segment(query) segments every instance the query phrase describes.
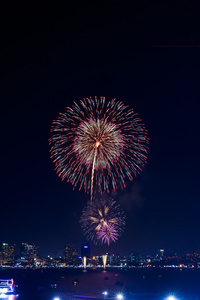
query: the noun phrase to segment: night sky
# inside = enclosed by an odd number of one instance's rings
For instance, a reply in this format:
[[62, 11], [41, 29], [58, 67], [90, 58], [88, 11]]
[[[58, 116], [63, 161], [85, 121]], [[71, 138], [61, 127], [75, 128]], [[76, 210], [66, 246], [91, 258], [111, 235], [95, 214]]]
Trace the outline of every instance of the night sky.
[[126, 228], [118, 242], [108, 247], [92, 247], [92, 254], [100, 254], [106, 251], [127, 254], [133, 251], [145, 254], [155, 254], [161, 247], [168, 253], [183, 254], [188, 251], [200, 250], [200, 194], [199, 190], [200, 174], [199, 120], [200, 80], [200, 23], [198, 1], [140, 1], [132, 7], [123, 1], [76, 2], [73, 6], [62, 7], [58, 5], [26, 6], [17, 3], [1, 9], [0, 37], [1, 41], [0, 53], [1, 145], [0, 149], [1, 167], [0, 242], [15, 243], [18, 249], [20, 242], [33, 242], [39, 245], [41, 255], [62, 255], [64, 244], [74, 244], [78, 249], [85, 240], [79, 222], [81, 212], [89, 197], [82, 191], [74, 190], [70, 183], [62, 182], [55, 172], [53, 163], [50, 159], [48, 142], [52, 120], [57, 118], [59, 112], [64, 112], [66, 106], [71, 106], [73, 102], [89, 96], [105, 96], [107, 100], [115, 98], [134, 108], [144, 122], [149, 133], [150, 143], [148, 162], [143, 171], [133, 182], [127, 182], [127, 188], [113, 195], [126, 213]]

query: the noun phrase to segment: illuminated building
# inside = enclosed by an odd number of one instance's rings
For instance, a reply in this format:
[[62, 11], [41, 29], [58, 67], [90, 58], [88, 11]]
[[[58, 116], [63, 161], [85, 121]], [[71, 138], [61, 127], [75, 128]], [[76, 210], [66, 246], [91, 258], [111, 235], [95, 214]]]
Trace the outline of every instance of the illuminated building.
[[170, 254], [172, 255], [168, 255], [163, 257], [164, 263], [165, 265], [169, 265], [178, 266], [180, 265], [180, 257], [176, 254]]
[[21, 243], [20, 248], [20, 265], [23, 266], [38, 266], [40, 264], [39, 257], [39, 247], [37, 245], [33, 244], [25, 243]]
[[160, 257], [163, 257], [164, 255], [164, 249], [160, 249], [159, 252]]
[[34, 244], [22, 243], [21, 242], [20, 250], [20, 254], [21, 258], [24, 258], [26, 260], [32, 260], [39, 257], [39, 247]]
[[85, 257], [84, 256], [87, 258], [90, 258], [90, 245], [87, 243], [86, 243], [82, 245], [81, 248], [81, 257]]
[[15, 245], [10, 245], [6, 243], [3, 243], [2, 248], [2, 264], [5, 265], [14, 265], [14, 257]]
[[200, 252], [196, 251], [195, 251], [191, 253], [187, 253], [185, 259], [186, 257], [186, 262], [189, 268], [193, 267], [197, 267], [198, 266], [198, 262], [200, 262]]
[[114, 265], [119, 266], [120, 264], [120, 255], [118, 254], [112, 254], [112, 260], [111, 264]]
[[158, 252], [155, 257], [155, 261], [162, 261], [164, 257], [164, 249], [159, 249]]
[[68, 265], [76, 265], [78, 260], [78, 248], [77, 250], [74, 246], [66, 245], [64, 248], [64, 260], [67, 266]]
[[107, 264], [110, 265], [114, 266], [119, 265], [122, 263], [123, 265], [125, 261], [126, 260], [124, 256], [120, 257], [120, 255], [118, 254], [108, 254], [107, 252]]
[[138, 253], [131, 253], [128, 257], [127, 262], [128, 260], [128, 264], [134, 266], [138, 266], [140, 261], [140, 257]]

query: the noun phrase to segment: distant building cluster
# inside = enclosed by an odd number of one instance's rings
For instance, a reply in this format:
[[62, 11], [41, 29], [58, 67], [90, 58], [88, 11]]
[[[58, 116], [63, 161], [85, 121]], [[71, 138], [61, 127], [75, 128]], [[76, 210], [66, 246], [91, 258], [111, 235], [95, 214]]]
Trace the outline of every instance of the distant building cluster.
[[2, 246], [2, 251], [0, 253], [0, 264], [3, 265], [8, 265], [12, 266], [15, 262], [15, 247], [14, 245], [10, 245], [6, 243], [3, 243]]
[[[49, 256], [45, 257], [39, 257], [39, 247], [32, 243], [21, 243], [20, 248], [20, 253], [17, 257], [15, 254], [15, 245], [6, 243], [3, 243], [0, 252], [0, 267], [5, 268], [47, 268], [82, 267], [84, 266], [83, 260], [85, 261], [87, 267], [102, 267], [103, 263], [102, 255], [91, 256], [90, 245], [86, 243], [82, 245], [80, 251], [81, 255], [79, 257], [79, 250], [72, 245], [65, 245], [64, 247], [62, 256], [54, 257]], [[118, 254], [114, 254], [106, 253], [106, 267], [129, 267], [131, 268], [136, 267], [140, 268], [144, 267], [149, 268], [154, 267], [167, 268], [171, 267], [178, 268], [200, 268], [200, 252], [195, 251], [187, 254], [181, 257], [176, 254], [165, 255], [164, 249], [159, 249], [155, 256], [149, 255], [144, 256], [133, 252], [126, 256]]]

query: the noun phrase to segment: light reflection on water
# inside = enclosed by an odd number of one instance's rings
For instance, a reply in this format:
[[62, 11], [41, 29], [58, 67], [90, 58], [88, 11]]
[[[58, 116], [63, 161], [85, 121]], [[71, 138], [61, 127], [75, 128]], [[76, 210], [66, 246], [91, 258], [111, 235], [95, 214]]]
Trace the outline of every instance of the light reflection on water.
[[0, 299], [12, 300], [16, 300], [18, 297], [18, 295], [12, 295], [4, 294], [0, 294]]
[[[113, 268], [105, 270], [92, 270], [94, 269], [81, 270], [67, 269], [55, 270], [51, 269], [47, 270], [0, 270], [0, 278], [9, 277], [13, 277], [18, 286], [17, 292], [20, 296], [12, 295], [5, 296], [0, 294], [0, 300], [53, 300], [58, 297], [62, 300], [82, 300], [91, 297], [96, 297], [96, 300], [116, 300], [116, 294], [123, 291], [124, 300], [165, 300], [172, 295], [176, 295], [178, 300], [200, 300], [200, 268], [193, 271], [189, 270], [164, 270], [159, 268], [150, 270], [145, 269], [123, 270]], [[107, 290], [108, 295], [101, 294]]]

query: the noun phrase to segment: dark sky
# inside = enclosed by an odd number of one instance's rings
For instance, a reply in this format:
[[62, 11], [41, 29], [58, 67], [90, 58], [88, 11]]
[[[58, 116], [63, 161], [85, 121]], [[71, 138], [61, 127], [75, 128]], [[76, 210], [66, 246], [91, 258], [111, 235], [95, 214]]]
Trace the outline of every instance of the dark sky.
[[[167, 253], [176, 252], [181, 255], [187, 251], [200, 250], [199, 232], [200, 228], [200, 195], [199, 191], [200, 149], [199, 145], [200, 53], [200, 23], [198, 1], [140, 1], [132, 7], [124, 1], [75, 2], [73, 6], [63, 7], [57, 5], [25, 6], [18, 3], [1, 9], [0, 37], [1, 41], [0, 54], [1, 141], [0, 155], [1, 159], [1, 192], [0, 242], [15, 243], [18, 247], [20, 242], [33, 242], [40, 245], [40, 255], [62, 254], [64, 244], [73, 244], [79, 248], [84, 239], [79, 220], [83, 208], [89, 196], [77, 190], [73, 191], [70, 183], [61, 182], [54, 171], [54, 167], [50, 159], [48, 142], [52, 120], [57, 118], [59, 112], [64, 112], [66, 107], [84, 97], [104, 96], [108, 99], [115, 98], [133, 107], [143, 120], [149, 132], [150, 144], [148, 163], [141, 174], [132, 182], [127, 182], [127, 188], [114, 195], [126, 213], [126, 227], [121, 240], [109, 247], [91, 247], [94, 254], [106, 251], [126, 254], [132, 251], [148, 254], [156, 253], [157, 249], [164, 248]], [[154, 47], [159, 45], [184, 47]]]

